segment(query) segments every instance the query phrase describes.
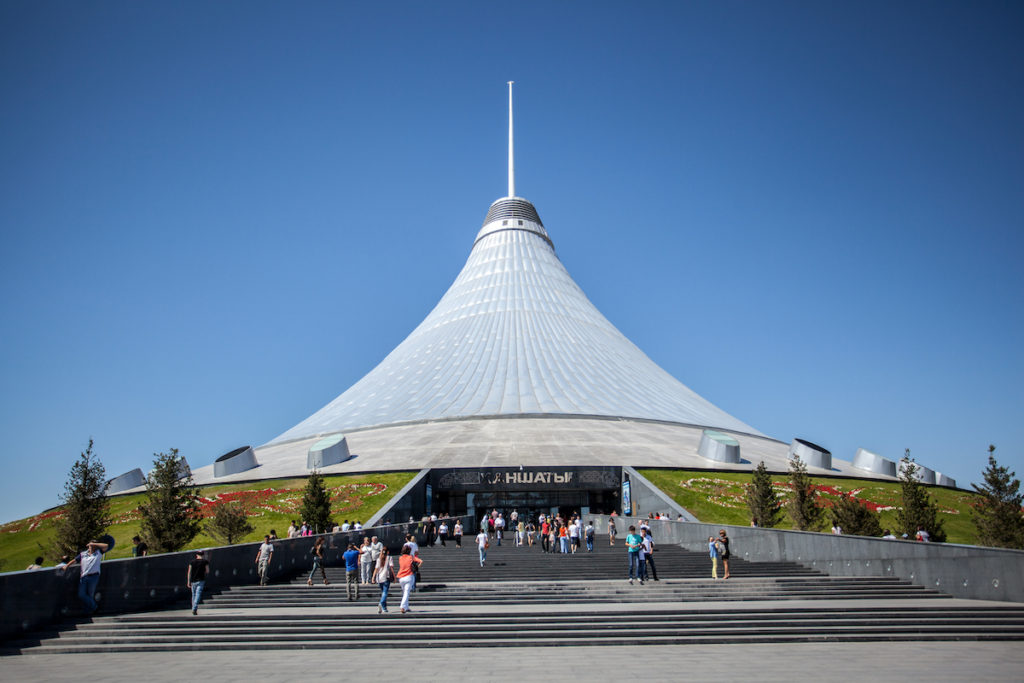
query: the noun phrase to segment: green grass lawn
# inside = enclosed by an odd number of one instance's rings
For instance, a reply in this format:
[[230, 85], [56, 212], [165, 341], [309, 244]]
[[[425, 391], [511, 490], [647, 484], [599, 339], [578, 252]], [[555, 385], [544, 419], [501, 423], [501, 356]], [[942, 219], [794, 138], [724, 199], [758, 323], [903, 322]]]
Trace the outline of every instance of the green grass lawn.
[[[240, 500], [250, 512], [250, 522], [256, 529], [240, 542], [257, 541], [272, 529], [283, 537], [292, 519], [296, 520], [306, 482], [305, 477], [254, 483], [201, 487], [202, 515], [209, 516], [218, 504]], [[327, 476], [324, 481], [332, 496], [332, 518], [338, 522], [345, 520], [365, 522], [415, 476], [415, 472], [392, 472], [376, 474]], [[25, 569], [38, 554], [46, 557], [45, 567], [54, 565], [49, 549], [54, 533], [55, 520], [61, 513], [61, 508], [57, 508], [36, 516], [0, 525], [0, 571], [15, 571]], [[111, 497], [110, 513], [113, 523], [106, 531], [116, 539], [116, 548], [108, 554], [112, 558], [131, 556], [131, 538], [140, 532], [141, 517], [138, 509], [146, 494]], [[198, 535], [185, 549], [222, 545], [204, 532]], [[40, 551], [40, 543], [46, 550]]]
[[[744, 496], [745, 486], [750, 483], [752, 473], [732, 473], [658, 469], [646, 469], [639, 472], [701, 521], [716, 524], [748, 525], [751, 520]], [[857, 498], [866, 501], [879, 512], [881, 528], [896, 528], [895, 513], [900, 501], [900, 484], [869, 480], [820, 478], [812, 478], [826, 507], [839, 495], [851, 493]], [[975, 543], [975, 530], [971, 518], [971, 503], [979, 498], [977, 494], [936, 487], [926, 487], [938, 505], [948, 543]], [[772, 479], [782, 499], [788, 491], [786, 475], [773, 475]], [[787, 515], [777, 528], [793, 528]]]

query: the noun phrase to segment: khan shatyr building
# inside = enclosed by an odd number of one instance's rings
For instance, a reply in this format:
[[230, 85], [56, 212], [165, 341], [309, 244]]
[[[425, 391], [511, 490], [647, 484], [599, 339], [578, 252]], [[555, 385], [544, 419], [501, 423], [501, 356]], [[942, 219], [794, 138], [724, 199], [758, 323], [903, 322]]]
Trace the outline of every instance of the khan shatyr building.
[[[895, 462], [861, 450], [851, 463], [834, 459], [827, 450], [800, 439], [782, 443], [706, 400], [658, 366], [601, 314], [568, 273], [556, 254], [557, 225], [549, 232], [535, 206], [514, 192], [511, 82], [509, 86], [509, 195], [492, 203], [477, 233], [465, 232], [472, 249], [461, 272], [427, 317], [375, 368], [329, 403], [261, 448], [240, 448], [193, 472], [197, 484], [228, 483], [308, 474], [314, 468], [325, 474], [418, 469], [419, 499], [426, 510], [465, 514], [492, 507], [539, 511], [570, 508], [587, 512], [625, 511], [624, 483], [637, 476], [634, 467], [655, 467], [749, 471], [763, 460], [770, 471], [786, 472], [791, 453], [798, 452], [813, 474], [888, 479], [897, 475]], [[922, 476], [927, 483], [952, 484], [947, 478], [924, 467]]]

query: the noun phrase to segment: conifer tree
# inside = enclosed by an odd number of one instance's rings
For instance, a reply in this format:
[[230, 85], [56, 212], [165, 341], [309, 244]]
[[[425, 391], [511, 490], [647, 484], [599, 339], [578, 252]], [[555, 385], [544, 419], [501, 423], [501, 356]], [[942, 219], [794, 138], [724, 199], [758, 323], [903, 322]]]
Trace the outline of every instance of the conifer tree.
[[814, 487], [805, 465], [798, 455], [794, 455], [790, 462], [789, 481], [792, 489], [786, 504], [788, 514], [797, 529], [804, 531], [816, 531], [820, 530], [824, 517], [824, 510], [818, 506], [818, 494]]
[[851, 494], [841, 495], [831, 508], [831, 516], [834, 524], [840, 527], [844, 534], [876, 537], [883, 535], [878, 514], [870, 510], [864, 502], [857, 499]]
[[762, 460], [753, 473], [751, 482], [746, 488], [746, 494], [747, 502], [752, 518], [758, 526], [768, 528], [774, 527], [781, 521], [782, 513], [780, 509], [780, 503], [773, 487], [772, 480]]
[[983, 473], [984, 485], [972, 484], [973, 488], [982, 496], [975, 505], [972, 516], [977, 532], [978, 544], [996, 547], [1024, 549], [1024, 513], [1022, 509], [1024, 497], [1020, 492], [1020, 482], [1008, 468], [999, 466], [994, 456], [995, 446], [989, 445], [988, 468]]
[[910, 538], [914, 538], [919, 528], [928, 531], [931, 541], [942, 542], [947, 539], [941, 520], [938, 516], [938, 508], [925, 487], [916, 477], [920, 468], [910, 456], [910, 450], [906, 449], [904, 457], [900, 463], [899, 479], [901, 484], [902, 507], [896, 511], [896, 522], [898, 530], [906, 534]]
[[314, 470], [307, 481], [301, 505], [298, 512], [301, 518], [313, 529], [314, 533], [323, 533], [330, 529], [331, 524], [330, 515], [330, 497], [325, 487], [324, 478], [318, 471]]
[[73, 556], [85, 548], [87, 543], [102, 536], [111, 521], [109, 517], [109, 502], [105, 494], [107, 483], [104, 467], [93, 451], [93, 440], [90, 438], [86, 449], [72, 467], [65, 485], [65, 491], [61, 498], [64, 508], [62, 517], [57, 518], [53, 552], [56, 558], [65, 555]]
[[255, 529], [248, 521], [248, 511], [239, 503], [226, 503], [215, 506], [213, 515], [205, 525], [206, 532], [212, 537], [230, 546], [239, 541]]
[[152, 553], [172, 552], [182, 549], [201, 531], [198, 490], [193, 484], [192, 477], [177, 449], [172, 448], [169, 453], [155, 453], [154, 467], [147, 479], [147, 501], [140, 506], [142, 517], [140, 534]]

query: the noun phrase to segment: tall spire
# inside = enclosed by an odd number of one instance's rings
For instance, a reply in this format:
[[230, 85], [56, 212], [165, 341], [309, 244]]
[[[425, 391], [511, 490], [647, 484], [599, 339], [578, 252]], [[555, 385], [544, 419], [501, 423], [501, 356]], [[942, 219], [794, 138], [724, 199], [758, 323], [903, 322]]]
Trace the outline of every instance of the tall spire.
[[509, 127], [508, 134], [508, 197], [515, 197], [514, 172], [513, 132], [513, 116], [512, 89], [513, 81], [508, 81], [509, 93], [509, 110], [508, 123]]

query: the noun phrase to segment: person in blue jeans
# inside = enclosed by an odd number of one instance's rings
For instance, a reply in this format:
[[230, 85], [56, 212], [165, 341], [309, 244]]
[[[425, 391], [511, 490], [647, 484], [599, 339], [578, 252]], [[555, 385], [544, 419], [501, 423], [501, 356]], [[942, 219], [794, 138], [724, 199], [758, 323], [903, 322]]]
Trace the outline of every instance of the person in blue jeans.
[[640, 584], [644, 583], [643, 576], [641, 573], [640, 549], [642, 545], [642, 537], [636, 533], [636, 527], [632, 525], [629, 528], [629, 533], [626, 538], [626, 544], [629, 561], [629, 583], [633, 584], [635, 577], [640, 579]]
[[192, 592], [192, 614], [196, 616], [198, 605], [200, 603], [209, 567], [209, 561], [204, 559], [202, 551], [195, 552], [195, 559], [189, 564], [187, 574], [187, 586]]
[[387, 613], [387, 599], [391, 583], [396, 580], [393, 564], [390, 556], [386, 547], [382, 547], [379, 554], [377, 562], [374, 568], [373, 579], [380, 586], [381, 592], [381, 596], [378, 606], [378, 614]]
[[[349, 543], [348, 548], [343, 555], [346, 568], [346, 596], [349, 601], [358, 600], [359, 596], [359, 565], [360, 551], [353, 543]], [[353, 586], [354, 588], [354, 599], [353, 596]]]
[[87, 614], [92, 614], [99, 608], [94, 598], [100, 575], [100, 566], [103, 554], [108, 550], [109, 544], [97, 541], [90, 541], [85, 550], [69, 562], [65, 569], [79, 563], [81, 567], [81, 572], [78, 595], [86, 610]]

